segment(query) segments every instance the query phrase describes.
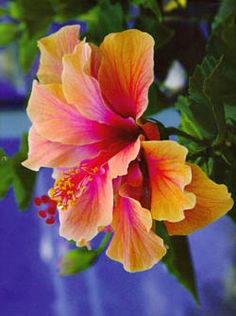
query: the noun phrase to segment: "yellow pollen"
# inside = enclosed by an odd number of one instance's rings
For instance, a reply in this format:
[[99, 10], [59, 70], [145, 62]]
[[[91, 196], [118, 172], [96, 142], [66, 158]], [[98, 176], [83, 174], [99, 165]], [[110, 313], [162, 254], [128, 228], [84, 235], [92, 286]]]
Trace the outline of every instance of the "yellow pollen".
[[99, 169], [97, 167], [89, 168], [85, 163], [74, 168], [71, 168], [61, 173], [61, 177], [54, 182], [54, 187], [50, 189], [48, 193], [51, 199], [56, 200], [58, 207], [62, 210], [67, 210], [69, 206], [74, 206], [78, 201], [80, 196], [88, 190], [88, 184], [92, 182], [94, 177], [98, 173]]

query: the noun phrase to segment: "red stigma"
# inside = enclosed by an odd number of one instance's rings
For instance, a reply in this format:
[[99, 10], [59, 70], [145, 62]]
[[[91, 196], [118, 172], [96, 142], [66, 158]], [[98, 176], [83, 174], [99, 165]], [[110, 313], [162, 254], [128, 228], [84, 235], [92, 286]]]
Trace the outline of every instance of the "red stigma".
[[44, 195], [41, 197], [42, 203], [46, 204], [50, 202], [50, 200], [49, 196], [45, 195]]
[[47, 217], [47, 213], [43, 210], [39, 210], [38, 213], [39, 217], [44, 218], [46, 218]]
[[35, 197], [34, 200], [34, 204], [36, 207], [40, 206], [42, 202], [41, 203], [41, 198], [37, 197]]
[[42, 204], [46, 205], [47, 206], [43, 209], [41, 208], [38, 212], [38, 216], [45, 221], [46, 224], [50, 225], [54, 224], [56, 220], [57, 206], [57, 202], [53, 200], [48, 196], [47, 195], [43, 195], [40, 197], [35, 197], [34, 200], [34, 205], [37, 207], [41, 206], [42, 208]]
[[51, 225], [55, 223], [55, 217], [51, 217], [47, 218], [45, 222], [47, 223], [45, 224]]

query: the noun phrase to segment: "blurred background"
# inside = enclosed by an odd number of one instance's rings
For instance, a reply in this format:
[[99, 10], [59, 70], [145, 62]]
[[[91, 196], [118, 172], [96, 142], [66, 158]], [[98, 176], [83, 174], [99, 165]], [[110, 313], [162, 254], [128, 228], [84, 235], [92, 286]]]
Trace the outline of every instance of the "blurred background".
[[192, 74], [196, 65], [202, 61], [206, 51], [206, 46], [213, 23], [218, 24], [216, 17], [223, 9], [230, 14], [232, 4], [236, 9], [235, 0], [227, 1], [95, 1], [57, 0], [33, 2], [28, 0], [4, 1], [0, 0], [0, 146], [3, 150], [2, 161], [12, 156], [11, 165], [1, 165], [0, 176], [0, 316], [114, 316], [118, 315], [157, 316], [223, 316], [236, 316], [236, 234], [235, 225], [231, 219], [226, 216], [215, 223], [191, 235], [189, 241], [195, 275], [195, 281], [200, 303], [195, 302], [190, 292], [167, 269], [166, 265], [160, 263], [149, 271], [133, 274], [126, 273], [120, 264], [112, 261], [102, 254], [94, 265], [85, 271], [73, 276], [60, 276], [60, 261], [71, 246], [64, 240], [58, 236], [58, 223], [52, 226], [46, 225], [40, 220], [32, 202], [33, 197], [44, 194], [53, 182], [50, 170], [42, 169], [36, 178], [34, 173], [19, 169], [15, 162], [21, 160], [25, 154], [23, 145], [19, 151], [22, 136], [28, 131], [30, 123], [26, 115], [25, 109], [33, 80], [36, 76], [39, 59], [36, 42], [41, 37], [54, 32], [64, 25], [77, 23], [81, 25], [82, 37], [86, 36], [87, 40], [99, 44], [107, 33], [136, 27], [152, 34], [156, 41], [155, 52], [155, 84], [150, 93], [150, 105], [147, 114], [160, 120], [165, 126], [178, 127], [180, 122], [179, 113], [172, 105], [180, 94], [186, 94], [188, 77]]

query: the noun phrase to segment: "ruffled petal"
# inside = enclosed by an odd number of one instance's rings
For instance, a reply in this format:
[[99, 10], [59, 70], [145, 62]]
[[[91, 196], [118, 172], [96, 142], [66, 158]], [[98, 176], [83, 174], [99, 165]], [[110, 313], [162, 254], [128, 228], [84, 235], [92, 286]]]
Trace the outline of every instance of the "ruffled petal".
[[97, 156], [99, 153], [101, 145], [97, 143], [89, 145], [81, 146], [66, 145], [59, 143], [50, 141], [40, 136], [37, 132], [34, 127], [31, 127], [29, 134], [29, 147], [28, 158], [21, 164], [32, 170], [38, 171], [40, 167], [48, 167], [52, 168], [61, 167], [72, 167], [76, 165], [81, 161], [86, 159], [90, 159]]
[[74, 106], [66, 103], [63, 93], [62, 88], [60, 84], [42, 85], [38, 84], [35, 80], [33, 87], [27, 110], [28, 115], [30, 118], [39, 134], [51, 141], [58, 142], [70, 145], [83, 145], [93, 143], [106, 139], [116, 133], [116, 130], [107, 125], [97, 123], [97, 122], [87, 119], [79, 113], [78, 109]]
[[149, 172], [151, 191], [151, 210], [153, 218], [157, 220], [167, 220], [171, 222], [176, 222], [182, 220], [184, 217], [184, 210], [193, 208], [196, 202], [195, 195], [192, 193], [185, 191], [185, 186], [191, 182], [191, 168], [185, 162], [187, 152], [186, 148], [173, 141], [143, 141], [142, 145]]
[[115, 178], [118, 176], [121, 176], [127, 174], [127, 172], [130, 162], [136, 159], [138, 155], [140, 150], [140, 146], [141, 142], [140, 141], [140, 137], [137, 137], [139, 138], [135, 141], [129, 144], [121, 150], [114, 156], [108, 161], [108, 163], [112, 177]]
[[110, 111], [106, 106], [103, 99], [101, 94], [100, 89], [98, 82], [95, 78], [90, 75], [91, 49], [90, 45], [84, 42], [80, 42], [77, 46], [73, 54], [68, 55], [63, 58], [63, 72], [62, 76], [63, 90], [67, 101], [77, 107], [81, 114], [88, 118], [105, 124], [110, 123], [113, 118], [118, 116]]
[[91, 48], [91, 61], [90, 66], [91, 64], [90, 72], [91, 76], [97, 79], [98, 79], [98, 73], [101, 62], [101, 55], [98, 47], [92, 43], [89, 43], [89, 44]]
[[114, 230], [114, 234], [112, 240], [106, 253], [110, 258], [123, 264], [126, 271], [133, 272], [141, 271], [149, 269], [160, 260], [165, 255], [166, 251], [162, 239], [157, 236], [151, 231], [152, 221], [150, 212], [146, 209], [142, 208], [141, 204], [136, 200], [126, 197], [119, 197], [116, 202], [115, 210], [113, 216], [112, 226]]
[[103, 169], [103, 172], [99, 172], [98, 175], [94, 176], [92, 181], [89, 183], [87, 191], [80, 196], [76, 205], [65, 211], [59, 211], [60, 223], [60, 235], [67, 239], [76, 241], [77, 245], [80, 246], [95, 237], [102, 227], [108, 226], [112, 221], [113, 197], [112, 181], [108, 171]]
[[173, 223], [165, 222], [169, 235], [186, 235], [206, 226], [211, 223], [215, 221], [227, 213], [231, 209], [233, 205], [233, 201], [231, 195], [228, 191], [226, 186], [222, 184], [217, 184], [208, 178], [204, 172], [196, 165], [191, 165], [192, 173], [192, 182], [186, 188], [187, 191], [193, 192], [196, 196], [196, 204], [194, 208], [185, 212], [185, 219], [177, 223]]
[[66, 26], [62, 28], [57, 32], [42, 39], [37, 43], [41, 53], [39, 69], [37, 75], [40, 82], [45, 84], [52, 83], [61, 83], [62, 63], [62, 58], [65, 54], [72, 53], [74, 49], [78, 42], [80, 27], [79, 25], [75, 25], [71, 26]]
[[136, 30], [128, 30], [123, 32], [110, 34], [106, 36], [100, 47], [102, 58], [99, 70], [99, 81], [102, 93], [106, 100], [114, 111], [125, 117], [132, 117], [137, 119], [142, 115], [146, 108], [148, 103], [148, 89], [153, 80], [154, 76], [153, 71], [154, 71], [153, 52], [154, 41], [152, 37], [146, 33]]

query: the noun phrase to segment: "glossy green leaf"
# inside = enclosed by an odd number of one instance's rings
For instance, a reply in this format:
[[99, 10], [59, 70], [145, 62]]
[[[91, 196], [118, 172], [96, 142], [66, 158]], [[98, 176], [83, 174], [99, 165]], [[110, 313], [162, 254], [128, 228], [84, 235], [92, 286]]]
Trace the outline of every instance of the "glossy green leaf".
[[162, 261], [165, 265], [170, 273], [175, 276], [178, 281], [191, 293], [197, 303], [199, 302], [198, 294], [195, 279], [195, 274], [191, 256], [189, 245], [187, 237], [183, 236], [179, 236], [171, 237], [168, 235], [166, 230], [164, 226], [161, 222], [156, 222], [156, 232], [159, 236], [163, 238], [165, 243], [168, 248], [167, 254], [164, 257]]
[[2, 23], [4, 22], [0, 23], [0, 47], [7, 45], [13, 41], [17, 39], [18, 36], [21, 29], [20, 25], [19, 24], [11, 23]]

